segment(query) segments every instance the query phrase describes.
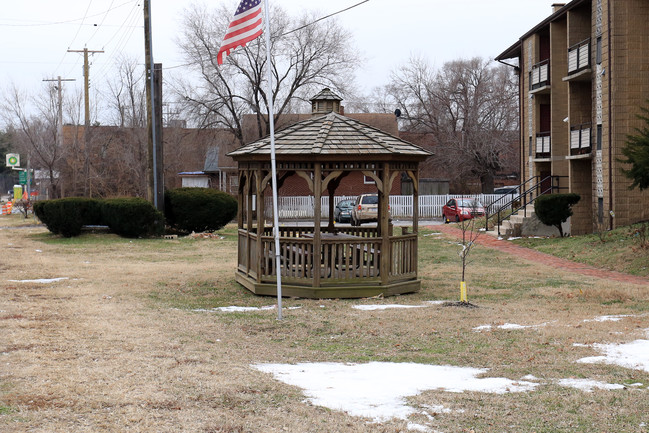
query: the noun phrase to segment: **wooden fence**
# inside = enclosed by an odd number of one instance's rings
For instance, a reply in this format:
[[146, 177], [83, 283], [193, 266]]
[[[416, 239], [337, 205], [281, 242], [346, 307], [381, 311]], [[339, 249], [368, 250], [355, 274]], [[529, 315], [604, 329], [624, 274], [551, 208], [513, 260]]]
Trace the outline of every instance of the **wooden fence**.
[[[440, 218], [444, 204], [450, 199], [459, 197], [470, 198], [475, 198], [483, 204], [489, 213], [512, 200], [516, 196], [509, 194], [480, 194], [476, 195], [425, 195], [419, 196], [419, 219]], [[288, 196], [278, 197], [279, 219], [309, 219], [314, 217], [315, 198], [311, 196]], [[413, 212], [413, 197], [409, 195], [402, 196], [390, 196], [390, 211], [392, 218], [412, 218]], [[272, 197], [265, 197], [264, 216], [272, 221]], [[321, 218], [327, 218], [329, 211], [329, 197], [321, 197]], [[345, 199], [355, 199], [357, 196], [334, 196], [334, 204]]]

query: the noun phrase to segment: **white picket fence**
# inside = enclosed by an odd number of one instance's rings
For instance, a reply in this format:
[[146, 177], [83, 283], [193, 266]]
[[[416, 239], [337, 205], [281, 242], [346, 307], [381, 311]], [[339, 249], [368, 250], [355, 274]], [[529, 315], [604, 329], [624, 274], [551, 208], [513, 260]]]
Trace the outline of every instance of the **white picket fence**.
[[[427, 195], [419, 196], [419, 219], [430, 218], [440, 218], [443, 206], [452, 198], [462, 197], [467, 198], [475, 198], [486, 207], [489, 213], [512, 200], [515, 196], [508, 194], [480, 194], [476, 195]], [[314, 217], [315, 201], [314, 197], [308, 196], [290, 196], [286, 197], [278, 197], [279, 219], [309, 219]], [[409, 195], [390, 196], [390, 210], [392, 218], [412, 218], [413, 212], [413, 197]], [[321, 217], [326, 218], [329, 213], [329, 197], [321, 197]], [[272, 219], [272, 197], [265, 197], [265, 204], [264, 213], [266, 218]], [[334, 205], [345, 199], [355, 199], [357, 196], [334, 196]]]

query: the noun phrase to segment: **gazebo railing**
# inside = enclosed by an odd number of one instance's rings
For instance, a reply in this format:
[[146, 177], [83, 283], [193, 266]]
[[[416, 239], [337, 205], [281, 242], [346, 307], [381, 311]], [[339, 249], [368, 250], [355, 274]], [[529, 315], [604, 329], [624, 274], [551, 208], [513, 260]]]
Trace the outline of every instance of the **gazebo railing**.
[[[318, 274], [319, 286], [330, 286], [342, 283], [358, 285], [381, 281], [381, 263], [383, 238], [377, 235], [376, 227], [350, 227], [335, 234], [323, 231], [319, 241], [320, 249], [316, 252], [313, 227], [281, 227], [279, 258], [282, 280], [295, 285], [313, 286]], [[276, 279], [276, 265], [275, 242], [271, 227], [266, 229], [259, 240], [256, 233], [239, 230], [239, 246], [238, 267], [240, 272], [261, 283], [274, 283]], [[389, 237], [387, 278], [389, 282], [404, 281], [417, 277], [417, 234], [404, 232], [402, 234]]]
[[[305, 285], [312, 285], [316, 272], [320, 273], [321, 282], [326, 285], [337, 281], [356, 279], [361, 284], [363, 280], [376, 279], [379, 275], [381, 238], [363, 238], [368, 240], [330, 239], [320, 239], [321, 248], [319, 253], [314, 250], [314, 239], [286, 237], [280, 239], [281, 279], [295, 283], [302, 281]], [[276, 278], [276, 256], [274, 252], [274, 237], [264, 236], [262, 240], [263, 251], [261, 282], [273, 282]]]
[[417, 272], [417, 235], [413, 234], [405, 235], [390, 237], [390, 280], [396, 280], [404, 278], [415, 277]]

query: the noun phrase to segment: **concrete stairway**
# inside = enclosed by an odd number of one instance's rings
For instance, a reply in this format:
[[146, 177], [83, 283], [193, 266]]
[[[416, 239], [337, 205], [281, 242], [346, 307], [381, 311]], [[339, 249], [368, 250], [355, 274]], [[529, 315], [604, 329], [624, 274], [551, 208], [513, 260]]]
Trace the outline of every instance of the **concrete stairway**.
[[[526, 206], [526, 212], [523, 208], [516, 213], [511, 215], [508, 219], [501, 221], [500, 236], [504, 238], [527, 236], [558, 236], [559, 232], [557, 228], [552, 226], [548, 226], [544, 224], [536, 217], [533, 203]], [[570, 233], [570, 219], [563, 226], [564, 233]], [[485, 233], [498, 237], [498, 229], [496, 226], [493, 230]]]

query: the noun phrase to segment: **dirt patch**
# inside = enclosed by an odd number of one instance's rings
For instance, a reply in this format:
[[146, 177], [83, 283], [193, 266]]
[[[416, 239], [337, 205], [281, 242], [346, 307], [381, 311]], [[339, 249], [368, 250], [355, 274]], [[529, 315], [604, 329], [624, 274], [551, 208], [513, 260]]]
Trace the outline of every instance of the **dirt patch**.
[[469, 302], [463, 301], [458, 301], [456, 302], [446, 302], [442, 304], [445, 307], [452, 307], [467, 308], [472, 309], [479, 308], [478, 306]]

